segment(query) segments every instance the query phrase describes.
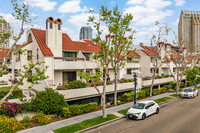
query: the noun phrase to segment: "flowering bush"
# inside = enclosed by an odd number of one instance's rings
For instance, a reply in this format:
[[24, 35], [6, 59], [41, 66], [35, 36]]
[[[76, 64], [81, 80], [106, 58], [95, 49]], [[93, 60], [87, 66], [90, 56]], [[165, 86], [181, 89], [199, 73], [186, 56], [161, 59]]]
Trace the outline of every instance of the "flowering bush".
[[38, 113], [37, 114], [32, 116], [31, 120], [34, 122], [39, 124], [40, 125], [45, 125], [51, 123], [51, 118], [44, 114], [45, 113], [40, 112]]
[[7, 116], [0, 115], [0, 132], [3, 133], [10, 133], [15, 132], [19, 130], [24, 129], [25, 127], [21, 122], [14, 118], [11, 118]]
[[3, 114], [10, 117], [14, 117], [17, 113], [21, 113], [25, 106], [21, 104], [15, 103], [4, 102], [1, 106], [0, 104], [0, 114]]

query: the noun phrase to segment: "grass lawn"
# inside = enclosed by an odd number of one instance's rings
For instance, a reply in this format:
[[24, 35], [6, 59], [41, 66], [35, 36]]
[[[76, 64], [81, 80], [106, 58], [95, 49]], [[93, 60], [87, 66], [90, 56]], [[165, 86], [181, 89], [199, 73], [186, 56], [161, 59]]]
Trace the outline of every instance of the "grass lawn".
[[199, 87], [196, 88], [199, 89], [200, 89], [200, 85]]
[[54, 133], [73, 133], [77, 131], [85, 129], [98, 124], [108, 121], [113, 119], [118, 118], [118, 117], [112, 114], [108, 114], [107, 117], [107, 118], [98, 117], [91, 119], [86, 120], [80, 123], [75, 124], [61, 128], [54, 131]]
[[180, 97], [182, 95], [180, 94], [176, 95], [178, 94], [171, 94], [173, 95], [169, 95], [175, 97]]
[[124, 115], [126, 115], [127, 111], [131, 108], [126, 108], [128, 109], [119, 110], [118, 113], [120, 113]]
[[157, 104], [167, 101], [174, 98], [169, 97], [162, 97], [164, 98], [156, 99], [155, 101]]

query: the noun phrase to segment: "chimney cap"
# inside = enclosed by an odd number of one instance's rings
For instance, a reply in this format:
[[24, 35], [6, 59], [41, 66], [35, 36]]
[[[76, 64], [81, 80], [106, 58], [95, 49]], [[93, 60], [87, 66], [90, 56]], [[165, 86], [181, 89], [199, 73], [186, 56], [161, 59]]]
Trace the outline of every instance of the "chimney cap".
[[55, 21], [56, 24], [62, 24], [62, 20], [59, 18], [58, 17]]
[[46, 24], [48, 22], [55, 23], [54, 19], [52, 18], [54, 17], [49, 17], [48, 19], [47, 17]]

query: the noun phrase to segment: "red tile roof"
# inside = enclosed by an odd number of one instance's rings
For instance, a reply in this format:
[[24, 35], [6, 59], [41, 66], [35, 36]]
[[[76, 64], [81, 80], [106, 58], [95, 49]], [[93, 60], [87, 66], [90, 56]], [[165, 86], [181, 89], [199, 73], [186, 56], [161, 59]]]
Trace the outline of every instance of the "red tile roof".
[[[93, 51], [97, 54], [100, 49], [100, 43], [96, 45], [97, 44], [95, 44], [90, 40], [85, 40], [82, 42], [76, 41], [72, 41], [70, 37], [65, 33], [62, 33], [63, 38], [62, 39], [62, 46], [63, 50], [74, 50], [89, 51]], [[33, 29], [33, 28], [31, 29], [41, 50], [44, 56], [53, 56], [53, 54], [50, 48], [47, 47], [46, 42], [46, 32], [45, 30]]]
[[[140, 51], [142, 51], [149, 56], [153, 57], [157, 56], [156, 53], [156, 51], [158, 51], [156, 47], [147, 46], [141, 45], [140, 46], [144, 49]], [[159, 55], [158, 55], [159, 57], [161, 56]]]
[[[135, 52], [131, 51], [132, 52], [128, 53], [128, 56], [135, 56], [140, 57], [140, 55]], [[129, 49], [128, 52], [130, 51]]]
[[170, 62], [173, 61], [171, 59], [166, 56], [165, 55], [164, 59]]
[[49, 50], [51, 49], [47, 47], [46, 42], [46, 31], [44, 30], [35, 29], [31, 28], [32, 31], [34, 36], [35, 36], [35, 38], [44, 56], [53, 56], [53, 54], [51, 50]]
[[[9, 50], [11, 49], [8, 48], [2, 48], [0, 51], [0, 61], [3, 61], [4, 59], [7, 55]], [[12, 55], [8, 56], [11, 57], [11, 56]]]

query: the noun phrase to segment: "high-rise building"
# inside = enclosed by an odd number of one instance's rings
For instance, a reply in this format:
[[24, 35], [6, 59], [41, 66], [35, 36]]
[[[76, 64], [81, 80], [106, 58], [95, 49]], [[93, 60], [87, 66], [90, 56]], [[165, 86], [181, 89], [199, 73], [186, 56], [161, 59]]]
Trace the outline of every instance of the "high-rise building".
[[[1, 17], [0, 20], [0, 34], [7, 33], [11, 32], [10, 31], [10, 27], [9, 23], [3, 23]], [[2, 48], [8, 48], [9, 46], [9, 39], [5, 41], [3, 42], [5, 43], [0, 43], [0, 48], [4, 47]]]
[[87, 40], [91, 40], [92, 38], [92, 28], [89, 26], [83, 26], [85, 27], [81, 27], [80, 32], [80, 40], [86, 39]]
[[180, 45], [180, 41], [185, 47], [189, 48], [190, 52], [196, 53], [200, 53], [200, 11], [194, 11], [182, 10], [180, 16], [178, 28], [178, 34], [179, 43]]

